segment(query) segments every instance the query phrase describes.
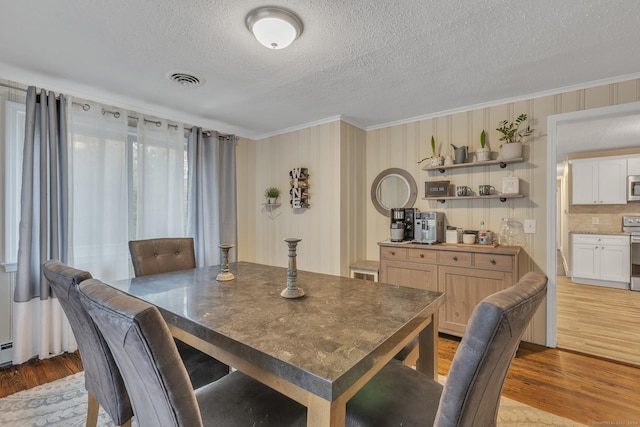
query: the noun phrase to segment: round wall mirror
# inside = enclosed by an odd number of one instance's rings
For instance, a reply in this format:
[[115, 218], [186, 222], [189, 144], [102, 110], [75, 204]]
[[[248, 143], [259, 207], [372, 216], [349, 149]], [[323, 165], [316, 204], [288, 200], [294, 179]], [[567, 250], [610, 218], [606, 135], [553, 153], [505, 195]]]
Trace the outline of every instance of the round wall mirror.
[[375, 208], [383, 215], [390, 216], [390, 208], [408, 208], [413, 207], [417, 196], [417, 188], [414, 178], [406, 171], [399, 168], [391, 168], [383, 171], [374, 179], [371, 189], [371, 198]]

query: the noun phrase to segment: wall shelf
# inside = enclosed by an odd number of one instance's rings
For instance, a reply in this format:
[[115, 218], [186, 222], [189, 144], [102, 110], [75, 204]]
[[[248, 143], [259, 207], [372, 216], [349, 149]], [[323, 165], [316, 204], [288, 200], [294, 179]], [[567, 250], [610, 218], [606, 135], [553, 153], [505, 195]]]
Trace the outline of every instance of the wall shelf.
[[280, 207], [282, 205], [279, 203], [262, 203], [263, 208], [262, 212], [266, 214], [272, 220], [276, 218], [280, 215], [280, 212], [274, 215], [274, 210]]
[[[507, 164], [518, 163], [524, 162], [523, 157], [516, 158], [507, 160], [492, 160], [480, 162], [464, 163], [450, 165], [444, 166], [426, 166], [422, 167], [422, 170], [429, 171], [437, 171], [443, 173], [448, 169], [453, 169], [467, 167], [487, 166], [494, 165], [499, 165], [500, 168], [505, 168]], [[482, 197], [486, 198], [489, 196], [484, 196]]]
[[522, 194], [491, 194], [493, 195], [481, 196], [439, 196], [423, 197], [422, 200], [435, 201], [442, 203], [444, 203], [448, 200], [462, 200], [485, 199], [498, 199], [502, 202], [504, 202], [508, 199], [515, 198], [521, 198], [525, 196]]

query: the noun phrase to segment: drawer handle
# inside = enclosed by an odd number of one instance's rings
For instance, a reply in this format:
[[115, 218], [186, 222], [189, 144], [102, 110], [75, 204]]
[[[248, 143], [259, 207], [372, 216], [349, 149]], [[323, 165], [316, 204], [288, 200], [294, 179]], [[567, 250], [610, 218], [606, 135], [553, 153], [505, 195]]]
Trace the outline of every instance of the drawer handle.
[[391, 255], [394, 256], [395, 256], [395, 251], [391, 251]]
[[420, 258], [424, 258], [424, 254], [421, 253], [420, 256]]
[[453, 259], [455, 261], [459, 260], [458, 259], [458, 257], [457, 256], [453, 256], [452, 260]]
[[490, 263], [494, 265], [496, 264], [496, 260], [494, 259], [490, 259]]

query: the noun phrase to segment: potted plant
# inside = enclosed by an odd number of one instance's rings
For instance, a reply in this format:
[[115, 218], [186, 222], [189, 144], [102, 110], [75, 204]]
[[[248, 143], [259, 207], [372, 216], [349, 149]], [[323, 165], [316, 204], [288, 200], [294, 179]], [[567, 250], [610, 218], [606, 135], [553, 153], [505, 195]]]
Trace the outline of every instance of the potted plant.
[[431, 144], [432, 156], [423, 158], [423, 159], [418, 162], [419, 163], [420, 163], [427, 159], [430, 159], [430, 166], [434, 167], [443, 165], [444, 159], [442, 156], [438, 155], [436, 148], [436, 143], [434, 137], [432, 136], [431, 140]]
[[477, 149], [476, 151], [476, 155], [477, 161], [486, 161], [490, 160], [491, 154], [489, 147], [486, 146], [486, 134], [485, 130], [483, 130], [480, 135], [480, 142], [481, 148]]
[[275, 204], [278, 197], [280, 193], [280, 190], [276, 187], [268, 187], [265, 191], [265, 193], [264, 193], [268, 203], [271, 204]]
[[506, 120], [499, 123], [499, 127], [495, 129], [502, 134], [500, 141], [505, 141], [503, 145], [501, 146], [503, 159], [510, 159], [522, 157], [522, 138], [531, 135], [534, 130], [529, 124], [523, 131], [518, 128], [527, 120], [527, 115], [523, 113], [513, 122]]

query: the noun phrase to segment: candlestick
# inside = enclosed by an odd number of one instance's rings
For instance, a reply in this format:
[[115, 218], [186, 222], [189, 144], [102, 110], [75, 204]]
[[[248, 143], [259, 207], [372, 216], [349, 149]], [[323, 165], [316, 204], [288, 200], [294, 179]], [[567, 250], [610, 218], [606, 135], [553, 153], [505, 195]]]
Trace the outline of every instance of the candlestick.
[[229, 250], [235, 245], [229, 244], [219, 244], [218, 246], [221, 250], [222, 260], [220, 273], [217, 275], [216, 280], [219, 281], [229, 281], [234, 280], [235, 277], [229, 268], [229, 261], [228, 254]]
[[297, 277], [296, 252], [297, 243], [303, 239], [296, 238], [285, 238], [284, 240], [287, 244], [289, 249], [288, 256], [289, 257], [287, 275], [287, 288], [281, 292], [281, 296], [285, 298], [298, 298], [304, 296], [304, 291], [296, 286]]

